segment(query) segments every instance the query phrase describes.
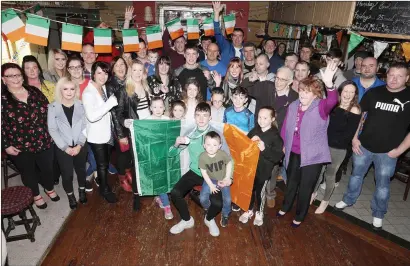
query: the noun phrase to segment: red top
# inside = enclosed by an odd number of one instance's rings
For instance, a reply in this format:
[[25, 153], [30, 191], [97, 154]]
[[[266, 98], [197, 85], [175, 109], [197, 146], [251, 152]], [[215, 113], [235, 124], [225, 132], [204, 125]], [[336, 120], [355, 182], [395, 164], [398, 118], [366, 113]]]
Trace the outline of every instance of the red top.
[[[120, 51], [114, 46], [116, 45], [112, 45], [112, 53], [110, 54], [105, 53], [103, 54], [99, 54], [97, 58], [97, 61], [105, 62], [109, 64], [111, 63], [114, 57], [119, 56], [120, 56]], [[86, 43], [94, 43], [94, 38], [93, 31], [89, 31], [91, 32], [88, 32], [83, 41], [84, 45]]]
[[87, 86], [90, 80], [89, 79], [85, 79], [83, 83], [79, 85], [80, 89], [80, 99], [81, 101], [82, 97], [83, 92]]

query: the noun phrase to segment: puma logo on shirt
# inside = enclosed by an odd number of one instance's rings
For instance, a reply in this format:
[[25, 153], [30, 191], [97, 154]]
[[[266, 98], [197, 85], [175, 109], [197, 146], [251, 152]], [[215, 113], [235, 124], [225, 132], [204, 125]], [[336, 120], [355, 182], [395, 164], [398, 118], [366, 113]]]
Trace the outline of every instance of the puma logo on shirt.
[[404, 103], [402, 103], [399, 99], [395, 98], [392, 102], [396, 104], [385, 103], [377, 101], [376, 104], [375, 109], [379, 109], [385, 111], [395, 112], [397, 113], [400, 109], [401, 106], [401, 110], [404, 111], [404, 106], [408, 103], [410, 102], [410, 101], [408, 101]]

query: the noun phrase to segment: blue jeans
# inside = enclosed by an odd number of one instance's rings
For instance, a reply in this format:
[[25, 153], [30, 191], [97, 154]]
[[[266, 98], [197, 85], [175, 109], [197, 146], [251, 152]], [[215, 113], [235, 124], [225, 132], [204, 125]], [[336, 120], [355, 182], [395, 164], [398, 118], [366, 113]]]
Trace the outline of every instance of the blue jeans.
[[[227, 187], [220, 188], [222, 195], [223, 202], [222, 213], [223, 217], [228, 217], [230, 213], [231, 209], [231, 201], [230, 186], [225, 186]], [[207, 183], [204, 181], [202, 185], [202, 188], [200, 194], [200, 200], [201, 204], [204, 209], [209, 209], [211, 203], [209, 199], [210, 193], [211, 195], [210, 189]], [[210, 180], [216, 185], [218, 181], [216, 180]]]
[[170, 204], [169, 200], [168, 195], [167, 193], [162, 193], [164, 194], [160, 194], [159, 197], [161, 200], [163, 206], [165, 207], [170, 206]]
[[363, 179], [373, 161], [375, 169], [376, 188], [371, 202], [372, 216], [378, 218], [383, 219], [387, 211], [390, 194], [390, 179], [394, 174], [397, 158], [392, 158], [387, 155], [387, 153], [373, 153], [361, 146], [362, 155], [353, 154], [353, 170], [349, 182], [347, 190], [342, 201], [348, 205], [353, 205], [360, 195], [363, 183]]
[[[86, 175], [87, 177], [91, 175], [92, 173], [96, 171], [97, 167], [96, 165], [96, 161], [93, 153], [91, 149], [90, 145], [87, 145], [88, 154], [87, 156], [87, 160], [90, 165], [89, 166], [86, 171]], [[117, 173], [117, 171], [114, 166], [110, 163], [109, 166], [109, 172], [112, 173]]]

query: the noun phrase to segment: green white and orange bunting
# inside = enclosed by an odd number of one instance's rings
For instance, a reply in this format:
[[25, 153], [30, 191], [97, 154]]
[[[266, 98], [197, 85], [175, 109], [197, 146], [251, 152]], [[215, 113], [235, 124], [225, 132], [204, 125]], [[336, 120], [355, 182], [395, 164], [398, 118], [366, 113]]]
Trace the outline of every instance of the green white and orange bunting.
[[83, 27], [81, 26], [70, 24], [63, 24], [62, 27], [62, 44], [61, 49], [64, 50], [74, 51], [81, 52], [82, 48], [83, 34]]
[[15, 42], [25, 37], [25, 26], [23, 22], [17, 14], [13, 9], [6, 9], [8, 10], [4, 10], [1, 12], [2, 26], [1, 24], [2, 31], [9, 41], [10, 40], [11, 42]]
[[199, 27], [199, 23], [197, 19], [191, 18], [187, 18], [187, 32], [188, 40], [193, 40], [191, 39], [198, 40], [199, 38], [199, 31], [200, 33]]
[[180, 18], [177, 18], [170, 21], [165, 24], [169, 32], [171, 39], [174, 40], [184, 35], [184, 31], [182, 27]]
[[161, 29], [160, 25], [152, 25], [154, 26], [150, 26], [146, 27], [146, 33], [148, 44], [148, 48], [149, 50], [163, 47], [162, 38]]
[[27, 18], [25, 32], [26, 36], [25, 37], [25, 41], [29, 43], [35, 44], [43, 46], [47, 46], [49, 33], [50, 24], [50, 20], [41, 17], [36, 15], [31, 14], [27, 13], [29, 14], [26, 14]]
[[214, 24], [213, 17], [208, 17], [210, 18], [206, 18], [203, 22], [204, 35], [207, 36], [214, 36]]
[[123, 31], [122, 29], [123, 42], [124, 48], [124, 52], [138, 52], [139, 50], [139, 40], [138, 33], [137, 29], [124, 29]]
[[235, 26], [235, 14], [232, 14], [224, 16], [224, 23], [227, 36], [228, 35], [232, 34]]
[[112, 33], [111, 29], [95, 28], [94, 29], [94, 45], [95, 53], [111, 53], [112, 51]]

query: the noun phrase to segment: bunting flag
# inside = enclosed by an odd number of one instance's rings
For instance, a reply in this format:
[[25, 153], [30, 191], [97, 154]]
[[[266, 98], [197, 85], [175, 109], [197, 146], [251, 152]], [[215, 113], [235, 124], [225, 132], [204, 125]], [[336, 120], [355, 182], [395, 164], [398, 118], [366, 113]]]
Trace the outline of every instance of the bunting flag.
[[410, 42], [406, 42], [401, 44], [403, 51], [406, 61], [406, 62], [410, 61]]
[[352, 32], [350, 36], [349, 42], [348, 45], [348, 54], [361, 43], [364, 38], [364, 37], [359, 35]]
[[148, 48], [149, 50], [163, 47], [161, 31], [160, 25], [152, 25], [154, 26], [149, 26], [146, 28], [146, 32], [148, 44]]
[[329, 51], [331, 47], [331, 44], [333, 39], [333, 35], [328, 35], [326, 36], [327, 46], [327, 50]]
[[2, 25], [1, 26], [2, 31], [9, 41], [10, 40], [11, 42], [15, 42], [25, 37], [25, 26], [23, 22], [17, 14], [13, 9], [6, 9], [1, 12]]
[[94, 28], [94, 45], [95, 53], [111, 53], [112, 51], [112, 31], [111, 29], [99, 28]]
[[50, 20], [28, 13], [26, 13], [27, 18], [25, 32], [26, 36], [25, 37], [25, 41], [29, 43], [35, 44], [43, 46], [47, 46], [49, 33], [50, 24]]
[[273, 30], [274, 33], [278, 32], [280, 29], [280, 24], [278, 23], [274, 23]]
[[[131, 138], [134, 155], [134, 164], [135, 168], [137, 185], [140, 195], [155, 195], [170, 192], [174, 185], [189, 168], [189, 164], [183, 163], [190, 160], [188, 152], [182, 152], [178, 149], [172, 148], [178, 136], [189, 136], [192, 144], [194, 139], [203, 138], [203, 135], [195, 136], [191, 133], [196, 129], [194, 121], [164, 120], [134, 120], [131, 130]], [[251, 197], [254, 179], [259, 156], [259, 149], [255, 142], [251, 141], [245, 134], [234, 126], [222, 123], [214, 122], [210, 122], [211, 126], [218, 132], [229, 147], [229, 152], [234, 162], [234, 181], [231, 187], [231, 200], [247, 212]]]
[[124, 29], [122, 30], [123, 42], [124, 52], [138, 52], [139, 50], [139, 40], [138, 33], [137, 29], [133, 28], [134, 29]]
[[343, 34], [343, 32], [341, 29], [340, 31], [336, 33], [336, 35], [339, 46], [340, 47], [341, 42]]
[[[312, 44], [314, 42], [316, 45], [317, 29], [314, 27], [312, 27], [311, 33], [310, 37], [311, 35], [311, 40], [313, 40]], [[315, 47], [315, 45], [312, 46]]]
[[232, 34], [235, 26], [236, 21], [235, 20], [235, 14], [231, 14], [224, 16], [224, 23], [227, 36], [228, 35]]
[[184, 35], [184, 31], [182, 27], [180, 18], [177, 18], [170, 21], [165, 24], [169, 32], [171, 39], [174, 40]]
[[373, 43], [374, 49], [374, 57], [377, 59], [382, 53], [386, 48], [388, 45], [388, 43], [386, 42], [380, 42], [376, 41]]
[[214, 36], [214, 26], [213, 17], [209, 17], [211, 18], [206, 18], [203, 22], [204, 35], [207, 36]]
[[70, 24], [63, 24], [62, 27], [62, 44], [61, 49], [63, 50], [76, 51], [80, 52], [82, 51], [83, 31], [83, 27], [81, 26]]
[[312, 26], [310, 23], [308, 26], [307, 24], [306, 32], [308, 37], [310, 37], [310, 35], [312, 30]]
[[299, 27], [298, 26], [297, 36], [296, 34], [296, 39], [294, 47], [294, 52], [297, 54], [299, 50], [299, 46], [301, 35], [303, 30]]
[[197, 19], [191, 18], [187, 18], [187, 32], [188, 40], [195, 39], [193, 40], [198, 40], [199, 38], [199, 24]]

